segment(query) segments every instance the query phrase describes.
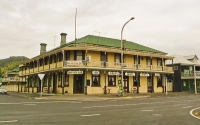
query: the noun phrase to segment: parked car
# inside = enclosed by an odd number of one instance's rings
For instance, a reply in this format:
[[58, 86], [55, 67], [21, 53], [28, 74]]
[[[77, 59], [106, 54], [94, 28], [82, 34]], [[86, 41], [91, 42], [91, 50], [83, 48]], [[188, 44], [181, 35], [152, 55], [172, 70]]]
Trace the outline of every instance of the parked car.
[[0, 94], [7, 94], [7, 89], [5, 88], [0, 88]]

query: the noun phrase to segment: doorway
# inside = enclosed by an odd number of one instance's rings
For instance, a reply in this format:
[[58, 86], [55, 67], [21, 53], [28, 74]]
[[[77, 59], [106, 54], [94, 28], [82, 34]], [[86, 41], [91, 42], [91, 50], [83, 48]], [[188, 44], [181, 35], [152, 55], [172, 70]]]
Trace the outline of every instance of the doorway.
[[129, 76], [123, 76], [124, 88], [128, 94], [130, 92], [129, 89]]
[[82, 74], [75, 74], [74, 77], [74, 93], [84, 93], [84, 75]]

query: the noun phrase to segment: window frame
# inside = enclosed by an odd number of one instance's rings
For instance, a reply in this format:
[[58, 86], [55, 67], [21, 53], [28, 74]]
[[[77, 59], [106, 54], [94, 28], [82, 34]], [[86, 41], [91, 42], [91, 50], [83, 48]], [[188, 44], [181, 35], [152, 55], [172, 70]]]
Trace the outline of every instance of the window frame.
[[[108, 87], [115, 87], [116, 85], [116, 75], [108, 75]], [[110, 81], [110, 77], [111, 79], [114, 78], [114, 80], [112, 80], [112, 83], [114, 82], [114, 86], [113, 84], [111, 86]]]
[[[100, 74], [92, 74], [92, 77], [91, 75], [92, 78], [91, 77], [92, 84], [91, 86], [94, 87], [100, 87], [101, 86], [100, 81]], [[94, 84], [94, 79], [93, 78], [98, 78], [97, 81], [97, 85]]]

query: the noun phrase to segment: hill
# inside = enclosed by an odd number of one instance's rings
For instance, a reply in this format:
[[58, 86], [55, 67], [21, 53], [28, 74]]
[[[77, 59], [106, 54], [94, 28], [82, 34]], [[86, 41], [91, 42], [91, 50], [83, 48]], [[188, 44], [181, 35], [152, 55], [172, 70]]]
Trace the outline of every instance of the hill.
[[0, 76], [1, 78], [2, 74], [4, 74], [6, 70], [14, 69], [14, 68], [19, 66], [19, 64], [20, 64], [24, 61], [28, 60], [29, 58], [22, 56], [11, 56], [11, 57], [3, 59], [0, 59]]

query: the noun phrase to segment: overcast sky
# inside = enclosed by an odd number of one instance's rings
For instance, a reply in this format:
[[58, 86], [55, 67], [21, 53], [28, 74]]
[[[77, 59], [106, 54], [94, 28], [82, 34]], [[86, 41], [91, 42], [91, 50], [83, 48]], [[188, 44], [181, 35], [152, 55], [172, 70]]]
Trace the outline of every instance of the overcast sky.
[[195, 54], [200, 57], [200, 0], [0, 0], [0, 59], [7, 58], [11, 56], [25, 56], [29, 58], [32, 58], [40, 54], [40, 43], [47, 43], [47, 51], [52, 49], [60, 45], [60, 33], [64, 32], [67, 33], [67, 43], [75, 39], [75, 13], [77, 7], [77, 38], [83, 37], [89, 34], [92, 35], [99, 35], [105, 37], [120, 39], [121, 30], [124, 23], [132, 17], [136, 17], [124, 27], [123, 38], [129, 41], [131, 41], [168, 53], [168, 55], [172, 55], [176, 54], [181, 55], [193, 55]]

